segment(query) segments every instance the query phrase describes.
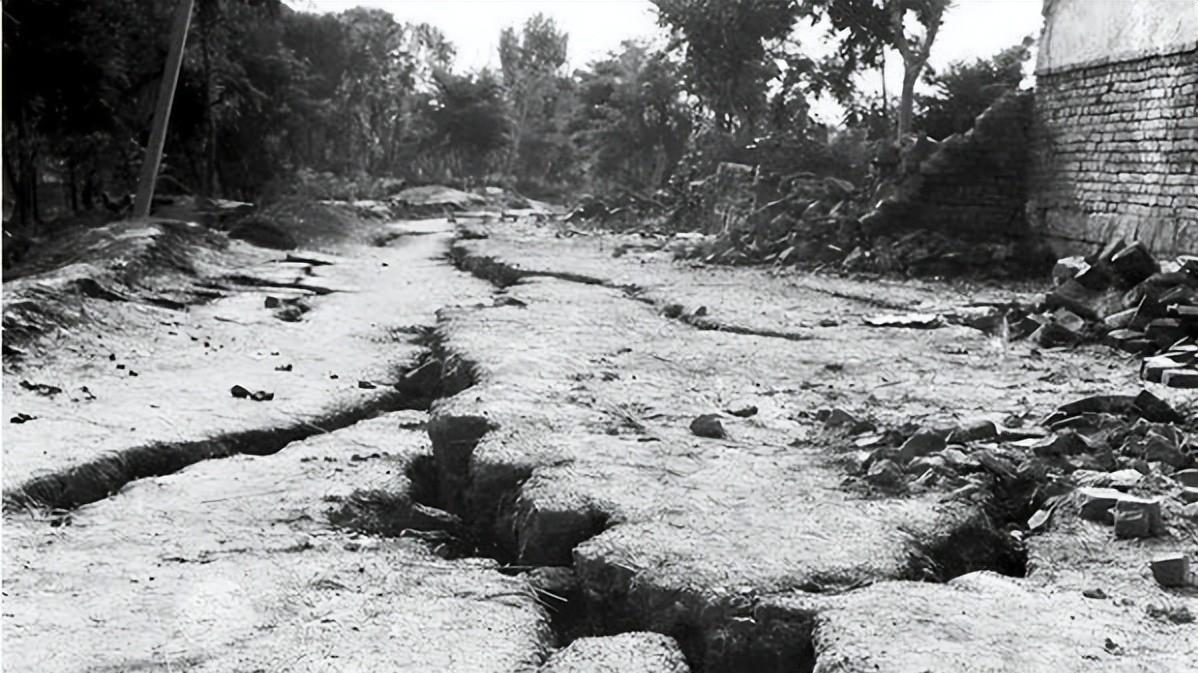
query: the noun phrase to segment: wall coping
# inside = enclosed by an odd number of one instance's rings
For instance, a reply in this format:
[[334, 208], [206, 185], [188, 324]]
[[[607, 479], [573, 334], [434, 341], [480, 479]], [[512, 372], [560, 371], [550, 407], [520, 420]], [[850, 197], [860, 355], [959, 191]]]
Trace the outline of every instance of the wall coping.
[[1140, 61], [1156, 57], [1165, 57], [1198, 50], [1198, 40], [1192, 40], [1163, 48], [1157, 47], [1121, 53], [1096, 59], [1063, 65], [1051, 68], [1037, 69], [1034, 73], [1037, 77], [1058, 74], [1120, 63]]

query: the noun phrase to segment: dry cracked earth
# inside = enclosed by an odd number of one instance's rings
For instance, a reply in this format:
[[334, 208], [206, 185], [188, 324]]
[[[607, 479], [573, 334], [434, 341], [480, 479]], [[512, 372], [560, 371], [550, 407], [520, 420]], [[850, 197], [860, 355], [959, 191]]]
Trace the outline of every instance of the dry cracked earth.
[[[457, 227], [443, 220], [395, 223], [384, 246], [347, 243], [289, 257], [248, 246], [235, 249], [245, 267], [219, 298], [183, 310], [94, 299], [95, 319], [56, 334], [47, 348], [5, 367], [4, 408], [34, 419], [4, 425], [3, 665], [11, 671], [717, 671], [922, 672], [1193, 671], [1198, 660], [1198, 626], [1160, 618], [1161, 611], [1198, 610], [1198, 592], [1155, 584], [1146, 562], [1154, 553], [1195, 550], [1193, 526], [1144, 540], [1121, 540], [1062, 506], [1047, 529], [1030, 535], [1024, 512], [1001, 487], [875, 489], [853, 475], [854, 441], [826, 424], [821, 410], [836, 409], [884, 428], [1035, 417], [1074, 397], [1138, 390], [1134, 367], [1100, 347], [1037, 351], [952, 322], [932, 330], [866, 326], [862, 319], [883, 312], [953, 313], [1011, 299], [1006, 290], [737, 269], [692, 268], [633, 238], [573, 232], [528, 221]], [[724, 436], [700, 437], [689, 426], [701, 414], [717, 414]], [[233, 385], [274, 394], [262, 401], [230, 395]], [[12, 384], [19, 379], [55, 386], [61, 393]]]

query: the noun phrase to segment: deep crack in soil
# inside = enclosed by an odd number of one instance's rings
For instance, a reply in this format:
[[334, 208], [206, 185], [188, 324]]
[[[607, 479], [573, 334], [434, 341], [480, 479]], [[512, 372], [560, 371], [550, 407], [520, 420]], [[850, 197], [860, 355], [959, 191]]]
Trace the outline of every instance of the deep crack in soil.
[[[677, 639], [694, 671], [757, 670], [811, 670], [816, 661], [812, 641], [813, 621], [818, 611], [775, 611], [756, 618], [756, 607], [769, 597], [771, 592], [755, 590], [718, 599], [704, 595], [704, 587], [653, 596], [638, 595], [638, 570], [602, 556], [586, 557], [585, 578], [578, 574], [579, 546], [591, 544], [619, 523], [603, 508], [580, 502], [545, 508], [526, 497], [552, 475], [553, 468], [571, 469], [571, 459], [546, 463], [500, 460], [476, 464], [475, 453], [486, 436], [511, 430], [490, 415], [450, 413], [435, 406], [427, 428], [433, 444], [433, 457], [410, 466], [413, 500], [457, 514], [472, 553], [484, 554], [531, 575], [552, 570], [560, 594], [553, 628], [564, 643], [580, 637], [641, 630], [658, 631]], [[927, 530], [900, 531], [913, 542], [906, 571], [892, 578], [943, 582], [984, 568], [1019, 577], [1026, 572], [1026, 551], [1001, 530], [989, 513], [1012, 510], [1013, 505], [997, 503], [991, 501], [949, 518], [949, 528], [929, 537]], [[568, 274], [525, 271], [491, 258], [469, 255], [455, 246], [454, 263], [503, 290], [538, 276], [619, 290], [625, 298], [645, 302], [632, 287], [615, 287], [599, 279]], [[444, 322], [440, 320], [432, 350], [443, 363], [445, 396], [471, 397], [479, 380], [480, 365], [445, 341]], [[807, 594], [815, 599], [843, 595], [869, 585], [873, 580], [843, 580], [830, 576], [796, 584], [776, 595]], [[700, 326], [681, 319], [692, 327], [757, 336], [779, 336], [792, 341], [792, 336]]]
[[[663, 316], [700, 330], [799, 341], [815, 338], [810, 334], [727, 323], [705, 316], [705, 309], [696, 309], [689, 312], [680, 304], [656, 301], [644, 295], [644, 288], [634, 284], [617, 284], [601, 278], [579, 273], [545, 270], [524, 269], [495, 258], [470, 252], [455, 242], [450, 248], [449, 259], [457, 268], [489, 282], [502, 289], [512, 286], [525, 279], [538, 277], [553, 278], [565, 281], [605, 287], [623, 292], [627, 297], [658, 308]], [[871, 300], [854, 297], [848, 297], [867, 303], [876, 303]]]
[[[208, 458], [275, 454], [289, 445], [399, 408], [430, 411], [424, 423], [409, 421], [404, 430], [425, 426], [433, 449], [394, 461], [387, 452], [354, 453], [349, 462], [391, 461], [402, 477], [323, 496], [329, 526], [375, 538], [417, 538], [442, 560], [497, 560], [500, 573], [520, 578], [545, 612], [558, 647], [596, 643], [595, 637], [649, 630], [676, 639], [693, 672], [837, 670], [838, 640], [871, 617], [874, 600], [891, 607], [895, 623], [908, 617], [905, 600], [932, 614], [948, 605], [951, 627], [954, 591], [971, 611], [1000, 611], [1006, 604], [1036, 606], [978, 570], [1020, 577], [1027, 573], [1028, 551], [1003, 529], [1028, 518], [1030, 498], [1022, 485], [997, 480], [967, 501], [930, 495], [855, 494], [838, 482], [843, 473], [827, 456], [828, 436], [779, 445], [768, 422], [736, 422], [734, 437], [698, 442], [680, 427], [703, 404], [721, 409], [697, 390], [726, 377], [737, 387], [771, 374], [758, 360], [797, 360], [794, 342], [811, 338], [801, 333], [729, 325], [645, 296], [640, 288], [571, 272], [532, 271], [452, 245], [453, 265], [495, 285], [495, 304], [439, 310], [435, 329], [412, 328], [421, 349], [415, 361], [396, 372], [394, 388], [366, 402], [282, 427], [243, 431], [201, 441], [150, 444], [91, 461], [61, 473], [34, 479], [4, 497], [5, 511], [38, 508], [66, 510], [104, 498], [135, 479], [169, 474]], [[739, 336], [767, 337], [769, 353], [740, 353], [728, 344]], [[264, 550], [306, 552], [306, 543]], [[797, 406], [819, 398], [812, 393], [790, 401]], [[337, 581], [321, 589], [346, 589]]]
[[[318, 434], [329, 433], [382, 413], [407, 409], [427, 410], [431, 400], [440, 395], [438, 388], [421, 387], [419, 379], [412, 379], [416, 382], [398, 385], [360, 403], [327, 412], [309, 420], [295, 418], [281, 426], [243, 430], [194, 441], [152, 443], [100, 456], [64, 470], [37, 476], [4, 493], [3, 506], [6, 513], [25, 511], [50, 510], [60, 517], [69, 510], [109, 497], [130, 482], [140, 479], [171, 474], [197, 462], [242, 454], [255, 455], [272, 455], [290, 444]], [[426, 350], [413, 364], [396, 372], [395, 379], [404, 382], [410, 373], [427, 365], [428, 354]], [[417, 339], [426, 339], [423, 333]]]

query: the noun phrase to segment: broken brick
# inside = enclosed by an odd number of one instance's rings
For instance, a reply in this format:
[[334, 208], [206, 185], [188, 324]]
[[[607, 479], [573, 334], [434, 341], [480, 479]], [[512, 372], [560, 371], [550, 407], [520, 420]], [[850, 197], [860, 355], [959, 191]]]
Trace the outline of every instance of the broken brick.
[[947, 445], [944, 433], [928, 430], [922, 430], [917, 432], [905, 441], [899, 448], [898, 457], [901, 462], [906, 463], [917, 457], [924, 456], [934, 452], [943, 450]]
[[1051, 322], [1041, 326], [1033, 332], [1030, 338], [1042, 347], [1047, 348], [1078, 344], [1082, 339], [1081, 333], [1072, 331], [1059, 323]]
[[1035, 455], [1045, 458], [1051, 458], [1076, 454], [1086, 450], [1087, 444], [1077, 432], [1067, 431], [1035, 441], [1031, 446], [1032, 451]]
[[1198, 369], [1186, 368], [1188, 369], [1177, 369], [1165, 371], [1162, 376], [1162, 383], [1169, 387], [1185, 389], [1198, 389]]
[[1135, 406], [1135, 398], [1129, 395], [1094, 395], [1058, 406], [1058, 411], [1065, 416], [1073, 416], [1089, 412], [1096, 413], [1123, 414], [1132, 410]]
[[1084, 487], [1077, 490], [1081, 500], [1079, 515], [1084, 519], [1101, 523], [1109, 524], [1113, 522], [1113, 514], [1112, 510], [1123, 494], [1119, 491], [1111, 488], [1099, 487]]
[[1106, 316], [1103, 321], [1106, 327], [1112, 330], [1120, 331], [1127, 330], [1132, 324], [1138, 313], [1137, 307], [1121, 310]]
[[1124, 538], [1131, 537], [1143, 538], [1164, 533], [1164, 527], [1161, 515], [1161, 501], [1157, 498], [1144, 498], [1127, 495], [1121, 495], [1115, 504], [1113, 514], [1116, 537]]
[[1116, 277], [1122, 281], [1125, 287], [1133, 286], [1145, 280], [1160, 270], [1159, 265], [1144, 245], [1137, 241], [1127, 246], [1110, 257], [1109, 265]]
[[1092, 268], [1082, 256], [1062, 257], [1055, 264], [1051, 274], [1052, 281], [1058, 285], [1075, 278], [1083, 274]]
[[1175, 442], [1155, 432], [1149, 432], [1140, 442], [1140, 450], [1144, 459], [1153, 462], [1163, 462], [1174, 467], [1180, 467], [1186, 465], [1189, 461], [1188, 456], [1182, 452]]
[[903, 480], [903, 475], [902, 471], [894, 461], [887, 459], [882, 459], [873, 463], [866, 474], [866, 478], [870, 483], [883, 488], [892, 488], [901, 484]]
[[1097, 320], [1099, 316], [1095, 306], [1102, 294], [1101, 292], [1093, 290], [1084, 286], [1076, 280], [1069, 280], [1059, 286], [1045, 297], [1046, 308], [1050, 310], [1063, 307], [1085, 318]]
[[1169, 370], [1182, 368], [1186, 366], [1166, 356], [1152, 356], [1146, 358], [1141, 361], [1140, 378], [1145, 381], [1156, 383], [1162, 383], [1164, 373]]
[[1184, 470], [1179, 470], [1172, 475], [1173, 479], [1184, 486], [1198, 488], [1198, 469], [1186, 469]]
[[1133, 400], [1134, 407], [1141, 417], [1149, 421], [1160, 423], [1181, 423], [1186, 419], [1167, 403], [1147, 390], [1142, 390]]
[[1157, 318], [1148, 323], [1145, 329], [1145, 336], [1162, 348], [1168, 347], [1188, 335], [1177, 319], [1171, 318]]
[[1179, 587], [1187, 585], [1190, 580], [1190, 566], [1188, 557], [1183, 552], [1156, 556], [1151, 561], [1150, 566], [1153, 576], [1160, 585], [1166, 587]]
[[979, 420], [953, 428], [946, 440], [948, 444], [965, 444], [971, 442], [993, 439], [998, 436], [998, 428], [994, 422], [987, 420]]

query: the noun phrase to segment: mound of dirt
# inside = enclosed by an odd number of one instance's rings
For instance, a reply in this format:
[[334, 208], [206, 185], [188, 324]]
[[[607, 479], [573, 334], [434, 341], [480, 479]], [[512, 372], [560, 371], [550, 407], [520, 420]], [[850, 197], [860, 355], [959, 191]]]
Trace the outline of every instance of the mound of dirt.
[[298, 245], [296, 238], [279, 225], [267, 217], [256, 215], [241, 220], [229, 230], [228, 235], [232, 238], [242, 240], [261, 247], [283, 250], [295, 249]]
[[432, 207], [459, 210], [486, 205], [487, 199], [479, 195], [439, 185], [429, 185], [427, 186], [411, 187], [403, 190], [394, 196], [394, 200], [406, 206], [413, 207]]
[[4, 284], [6, 299], [3, 309], [3, 326], [6, 338], [5, 355], [19, 354], [24, 346], [51, 330], [72, 325], [86, 317], [85, 302], [92, 300], [120, 302], [136, 299], [157, 304], [178, 304], [178, 299], [162, 300], [158, 288], [173, 277], [195, 278], [214, 266], [229, 244], [224, 235], [193, 223], [169, 220], [150, 219], [115, 222], [98, 227], [69, 229], [30, 251], [23, 260], [6, 274]]
[[[337, 242], [358, 243], [367, 243], [373, 235], [378, 234], [377, 218], [368, 216], [355, 206], [355, 202], [315, 201], [299, 198], [289, 198], [274, 203], [261, 209], [255, 216], [234, 224], [233, 231], [241, 228], [248, 222], [253, 222], [254, 229], [262, 229], [260, 233], [263, 243], [259, 243], [253, 238], [245, 238], [248, 242], [275, 248], [291, 240], [295, 245], [308, 248], [321, 248]], [[283, 234], [265, 234], [267, 230]]]

